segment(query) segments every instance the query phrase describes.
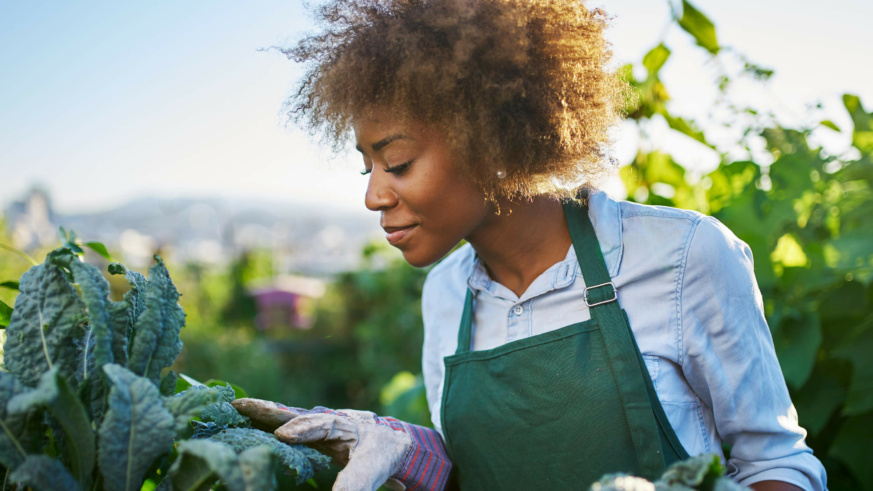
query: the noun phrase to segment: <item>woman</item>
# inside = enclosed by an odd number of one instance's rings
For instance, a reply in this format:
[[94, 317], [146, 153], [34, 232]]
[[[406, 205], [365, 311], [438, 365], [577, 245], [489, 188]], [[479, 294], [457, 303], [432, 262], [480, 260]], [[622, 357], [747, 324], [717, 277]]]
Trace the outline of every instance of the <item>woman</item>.
[[722, 442], [732, 445], [729, 476], [756, 489], [825, 489], [824, 470], [806, 445], [776, 359], [755, 281], [749, 248], [715, 220], [693, 212], [614, 201], [593, 187], [610, 169], [607, 132], [624, 104], [625, 86], [607, 69], [610, 53], [602, 34], [608, 18], [578, 1], [496, 0], [336, 0], [319, 10], [327, 28], [287, 53], [311, 67], [292, 106], [299, 119], [339, 144], [353, 130], [369, 181], [365, 206], [379, 213], [388, 239], [412, 266], [423, 267], [441, 260], [462, 240], [468, 241], [429, 272], [422, 301], [425, 330], [423, 370], [435, 431], [359, 411], [304, 410], [255, 401], [238, 401], [237, 406], [268, 428], [285, 441], [308, 443], [346, 464], [334, 489], [374, 489], [388, 479], [396, 488], [443, 489], [451, 476], [464, 489], [583, 489], [604, 473], [623, 472], [654, 478], [669, 464], [692, 455], [721, 452]]

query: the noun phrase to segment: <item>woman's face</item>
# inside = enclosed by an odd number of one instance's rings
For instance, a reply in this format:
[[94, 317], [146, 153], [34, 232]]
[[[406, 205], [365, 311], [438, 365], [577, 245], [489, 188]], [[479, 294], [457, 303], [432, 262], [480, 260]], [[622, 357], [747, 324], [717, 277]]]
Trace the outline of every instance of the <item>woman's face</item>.
[[368, 118], [357, 121], [355, 125], [357, 148], [363, 155], [365, 170], [369, 179], [365, 202], [368, 209], [381, 212], [380, 224], [386, 232], [388, 242], [402, 252], [406, 261], [415, 267], [424, 267], [441, 259], [461, 240], [473, 233], [492, 213], [482, 190], [476, 187], [468, 176], [461, 175], [447, 143], [439, 133], [422, 125], [402, 122], [386, 110]]

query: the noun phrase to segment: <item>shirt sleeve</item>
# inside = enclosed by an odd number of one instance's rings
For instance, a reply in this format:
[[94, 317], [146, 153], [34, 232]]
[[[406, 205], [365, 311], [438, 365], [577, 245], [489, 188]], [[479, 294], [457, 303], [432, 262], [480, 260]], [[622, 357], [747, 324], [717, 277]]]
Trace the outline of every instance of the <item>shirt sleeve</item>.
[[744, 485], [766, 480], [778, 480], [816, 491], [826, 489], [826, 474], [822, 465], [805, 442], [806, 431], [798, 425], [798, 417], [789, 395], [775, 352], [771, 335], [764, 316], [762, 298], [755, 279], [751, 249], [714, 218], [704, 217], [699, 221], [688, 246], [680, 293], [680, 318], [682, 337], [682, 369], [690, 385], [706, 406], [712, 410], [717, 432], [722, 440], [732, 446], [727, 467], [729, 476]]

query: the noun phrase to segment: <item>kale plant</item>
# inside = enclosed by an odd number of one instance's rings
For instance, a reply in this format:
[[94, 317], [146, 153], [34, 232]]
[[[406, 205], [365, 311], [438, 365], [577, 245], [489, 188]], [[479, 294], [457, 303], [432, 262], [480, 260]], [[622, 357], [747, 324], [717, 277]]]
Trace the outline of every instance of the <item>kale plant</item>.
[[621, 474], [610, 474], [604, 476], [590, 487], [588, 491], [746, 491], [750, 489], [740, 485], [724, 476], [725, 469], [717, 455], [707, 454], [694, 457], [672, 464], [657, 481], [651, 482], [642, 478]]
[[180, 334], [186, 317], [178, 301], [179, 295], [162, 260], [156, 256], [147, 278], [116, 263], [109, 264], [109, 274], [124, 275], [131, 287], [120, 302], [109, 299], [109, 284], [99, 268], [81, 261], [81, 251], [73, 238], [23, 275], [17, 285], [19, 293], [9, 319], [3, 355], [5, 371], [0, 371], [0, 472], [3, 476], [2, 489], [136, 491], [149, 479], [162, 490], [208, 490], [217, 485], [231, 491], [275, 489], [277, 469], [295, 476], [299, 484], [327, 465], [327, 458], [301, 445], [286, 445], [271, 435], [248, 427], [250, 422], [233, 408], [234, 388], [193, 386], [176, 394], [177, 376], [169, 369], [182, 349]]

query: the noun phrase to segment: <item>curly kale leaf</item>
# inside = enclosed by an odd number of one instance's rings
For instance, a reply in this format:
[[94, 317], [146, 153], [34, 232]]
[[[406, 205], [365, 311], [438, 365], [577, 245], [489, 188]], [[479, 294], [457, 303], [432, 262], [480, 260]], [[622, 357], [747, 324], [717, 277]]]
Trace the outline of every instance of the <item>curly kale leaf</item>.
[[708, 454], [691, 458], [671, 465], [659, 479], [654, 483], [657, 490], [692, 489], [706, 490], [737, 491], [748, 489], [723, 476], [725, 469], [719, 456]]
[[10, 323], [6, 331], [7, 336], [4, 348], [4, 362], [8, 370], [25, 386], [36, 387], [42, 374], [56, 367], [61, 375], [74, 384], [80, 351], [77, 347], [85, 333], [84, 326], [88, 320], [86, 307], [66, 277], [66, 272], [60, 267], [48, 261], [43, 264], [33, 267], [21, 277], [20, 289]]
[[190, 421], [196, 417], [205, 422], [211, 422], [219, 426], [239, 426], [248, 424], [248, 419], [237, 412], [228, 402], [234, 398], [233, 390], [230, 386], [222, 387], [193, 386], [183, 392], [164, 399], [164, 403], [175, 419], [175, 429], [178, 434], [183, 434], [188, 430]]
[[229, 402], [223, 401], [205, 407], [200, 413], [199, 418], [205, 422], [213, 422], [219, 425], [236, 426], [248, 426], [250, 422], [249, 418], [240, 414]]
[[144, 275], [127, 269], [122, 263], [110, 263], [108, 270], [111, 275], [124, 275], [130, 286], [129, 291], [125, 293], [123, 302], [127, 308], [125, 310], [126, 318], [125, 327], [123, 331], [124, 336], [113, 336], [113, 352], [115, 356], [115, 362], [122, 365], [128, 365], [130, 345], [136, 323], [140, 316], [146, 309], [146, 292], [148, 281]]
[[20, 465], [29, 453], [38, 453], [44, 441], [42, 427], [42, 410], [34, 409], [22, 413], [12, 414], [7, 411], [7, 404], [14, 397], [29, 390], [18, 382], [10, 373], [0, 371], [0, 464], [9, 469], [14, 469]]
[[259, 446], [247, 449], [238, 454], [230, 445], [210, 440], [196, 440], [179, 443], [179, 456], [170, 471], [170, 477], [174, 489], [190, 491], [211, 489], [216, 480], [220, 480], [223, 487], [231, 491], [247, 491], [274, 490], [278, 487], [275, 475], [277, 458], [269, 446]]
[[127, 364], [128, 340], [132, 329], [129, 319], [129, 311], [133, 308], [128, 301], [112, 302], [109, 298], [110, 289], [109, 284], [99, 269], [89, 264], [78, 261], [71, 261], [70, 268], [74, 280], [80, 285], [84, 302], [87, 308], [90, 320], [90, 326], [79, 344], [81, 351], [79, 358], [77, 374], [80, 381], [84, 382], [91, 412], [98, 424], [102, 417], [104, 410], [105, 381], [99, 368], [106, 364], [112, 363]]
[[590, 487], [590, 491], [740, 491], [749, 490], [723, 476], [724, 468], [719, 457], [711, 454], [694, 457], [672, 464], [659, 479], [653, 483], [642, 478], [630, 476], [623, 474], [612, 474], [604, 476]]
[[161, 379], [160, 387], [160, 391], [163, 396], [169, 397], [174, 395], [175, 393], [178, 380], [178, 376], [173, 370], [169, 370]]
[[295, 472], [298, 485], [312, 477], [316, 471], [323, 469], [329, 464], [329, 458], [303, 445], [289, 445], [278, 440], [274, 435], [252, 428], [230, 428], [213, 436], [210, 440], [224, 443], [230, 445], [238, 454], [248, 449], [263, 445], [268, 446], [280, 462], [280, 467], [287, 473]]
[[192, 420], [191, 425], [194, 430], [193, 434], [191, 437], [192, 440], [209, 438], [227, 429], [227, 425], [218, 425], [213, 422], [209, 422], [205, 423], [200, 421]]
[[112, 364], [102, 367], [112, 386], [109, 395], [109, 406], [98, 432], [99, 444], [99, 464], [106, 488], [114, 490], [135, 491], [140, 489], [144, 476], [156, 459], [172, 450], [174, 434], [174, 420], [172, 414], [163, 406], [159, 390], [148, 379], [138, 376], [121, 366]]
[[35, 491], [54, 491], [58, 490], [73, 491], [82, 491], [82, 487], [59, 460], [43, 455], [29, 455], [9, 476], [10, 481], [24, 486]]
[[[109, 284], [99, 269], [92, 265], [78, 261], [74, 261], [69, 265], [75, 281], [80, 285], [83, 299], [88, 311], [91, 327], [87, 337], [89, 341], [86, 345], [86, 349], [93, 345], [95, 365], [100, 366], [114, 361], [112, 346], [114, 317], [110, 314], [114, 309], [113, 303], [109, 298]], [[87, 363], [84, 367], [84, 378], [89, 377]]]
[[158, 262], [150, 269], [148, 282], [145, 288], [145, 308], [136, 320], [128, 368], [135, 373], [150, 379], [155, 386], [160, 387], [160, 376], [162, 369], [171, 366], [183, 348], [179, 333], [185, 322], [185, 315], [178, 301], [179, 295], [162, 261], [156, 256]]
[[82, 483], [86, 488], [90, 487], [91, 477], [95, 461], [95, 443], [90, 421], [84, 407], [57, 368], [42, 375], [36, 389], [21, 393], [13, 397], [7, 405], [8, 412], [13, 415], [24, 415], [40, 409], [47, 409], [60, 427], [63, 433], [64, 451], [71, 465], [72, 472], [78, 482]]

